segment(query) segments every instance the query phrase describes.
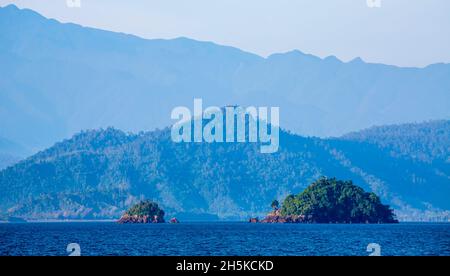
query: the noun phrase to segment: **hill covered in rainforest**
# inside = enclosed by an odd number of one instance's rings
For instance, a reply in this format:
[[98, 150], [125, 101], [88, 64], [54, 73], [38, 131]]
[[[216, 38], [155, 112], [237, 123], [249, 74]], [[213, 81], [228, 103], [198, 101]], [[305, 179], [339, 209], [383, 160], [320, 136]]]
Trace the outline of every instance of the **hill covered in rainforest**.
[[[267, 203], [274, 199], [283, 200], [288, 194], [298, 194], [319, 177], [325, 176], [352, 181], [365, 190], [379, 195], [381, 200], [392, 207], [399, 220], [448, 220], [450, 207], [448, 199], [450, 188], [448, 162], [428, 162], [393, 152], [404, 151], [393, 142], [389, 142], [389, 147], [376, 142], [366, 134], [326, 139], [299, 136], [280, 130], [280, 147], [278, 152], [271, 154], [261, 154], [257, 143], [173, 143], [170, 137], [170, 128], [134, 134], [111, 128], [81, 132], [0, 172], [0, 213], [4, 216], [11, 216], [29, 219], [84, 219], [117, 218], [131, 205], [143, 199], [149, 199], [159, 203], [169, 216], [176, 216], [182, 219], [241, 219], [264, 214], [267, 210]], [[410, 137], [400, 144], [409, 143], [421, 147]], [[421, 141], [435, 139], [421, 135]], [[437, 155], [447, 157], [447, 153]]]

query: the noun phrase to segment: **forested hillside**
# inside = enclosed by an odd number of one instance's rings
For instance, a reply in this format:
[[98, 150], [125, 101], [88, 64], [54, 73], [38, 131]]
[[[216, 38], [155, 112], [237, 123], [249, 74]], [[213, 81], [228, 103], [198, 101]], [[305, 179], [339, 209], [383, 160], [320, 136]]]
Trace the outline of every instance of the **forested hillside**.
[[440, 169], [425, 162], [418, 162], [409, 158], [393, 157], [390, 150], [384, 150], [376, 144], [338, 139], [307, 138], [280, 131], [280, 150], [274, 154], [261, 154], [257, 143], [172, 143], [169, 129], [131, 134], [112, 128], [103, 130], [84, 131], [0, 172], [0, 210], [3, 214], [31, 219], [54, 218], [114, 218], [120, 216], [128, 207], [142, 199], [150, 199], [160, 203], [169, 215], [191, 218], [201, 217], [227, 219], [245, 218], [265, 213], [269, 202], [275, 198], [281, 200], [289, 194], [297, 194], [322, 175], [350, 180], [368, 191], [374, 191], [385, 202], [393, 207], [399, 220], [447, 220], [450, 207], [448, 196], [450, 190], [448, 170]]

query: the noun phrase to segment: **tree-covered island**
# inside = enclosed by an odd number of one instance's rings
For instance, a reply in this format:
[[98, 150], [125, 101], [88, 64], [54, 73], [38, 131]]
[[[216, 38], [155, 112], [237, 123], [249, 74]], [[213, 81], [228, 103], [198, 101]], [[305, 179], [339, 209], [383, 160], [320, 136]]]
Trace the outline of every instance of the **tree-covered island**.
[[[283, 202], [280, 209], [277, 201], [272, 202], [271, 207], [274, 209], [260, 222], [265, 223], [398, 223], [393, 212], [388, 205], [383, 205], [377, 195], [372, 192], [366, 192], [361, 188], [355, 185], [350, 181], [343, 181], [332, 178], [325, 178], [323, 177], [313, 183], [300, 194], [287, 196]], [[251, 219], [250, 222], [258, 222], [258, 219]]]
[[149, 200], [144, 200], [134, 205], [124, 213], [124, 214], [118, 221], [118, 223], [164, 223], [164, 212], [158, 205], [158, 204]]

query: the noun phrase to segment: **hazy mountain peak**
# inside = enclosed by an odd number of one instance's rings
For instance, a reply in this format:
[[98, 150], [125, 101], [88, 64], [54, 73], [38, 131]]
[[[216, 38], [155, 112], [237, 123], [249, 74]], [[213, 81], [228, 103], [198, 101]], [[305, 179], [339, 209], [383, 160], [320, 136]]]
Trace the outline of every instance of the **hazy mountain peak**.
[[0, 6], [0, 12], [15, 12], [20, 10], [16, 5], [12, 4], [9, 4], [5, 6]]
[[42, 15], [30, 9], [23, 8], [23, 9], [20, 8], [13, 4], [9, 4], [9, 5], [1, 7], [0, 8], [0, 15], [3, 16], [19, 16], [23, 18], [27, 17], [32, 18], [37, 18], [46, 19]]
[[365, 63], [361, 57], [357, 57], [353, 59], [348, 63], [359, 64]]
[[269, 56], [267, 59], [279, 59], [290, 60], [315, 61], [320, 61], [322, 60], [318, 57], [313, 55], [305, 53], [297, 49], [282, 53], [275, 53]]
[[333, 55], [331, 55], [326, 57], [325, 56], [324, 61], [331, 62], [342, 63], [342, 61], [335, 56]]

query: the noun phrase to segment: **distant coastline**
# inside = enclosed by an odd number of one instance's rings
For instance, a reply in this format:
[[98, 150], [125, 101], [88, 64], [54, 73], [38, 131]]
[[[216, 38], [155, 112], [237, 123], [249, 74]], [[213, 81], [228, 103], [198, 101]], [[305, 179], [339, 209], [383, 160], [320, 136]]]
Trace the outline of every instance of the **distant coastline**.
[[111, 219], [95, 219], [91, 220], [87, 219], [61, 219], [63, 220], [55, 219], [48, 219], [32, 220], [28, 220], [24, 219], [24, 221], [20, 222], [1, 220], [0, 219], [0, 223], [7, 224], [14, 224], [33, 223], [75, 223], [94, 222], [114, 222], [117, 220]]
[[[0, 221], [0, 224], [42, 224], [49, 223], [47, 224], [58, 223], [113, 223], [117, 223], [117, 219], [101, 219], [91, 220], [83, 219], [79, 220], [75, 219], [67, 220], [60, 220], [53, 219], [49, 220], [33, 220], [22, 222], [18, 222]], [[212, 224], [236, 224], [249, 225], [248, 220], [224, 220], [202, 221], [198, 221], [195, 220], [191, 221], [183, 221], [182, 224], [205, 224], [203, 223]], [[411, 224], [450, 224], [450, 221], [400, 221], [394, 224], [390, 223], [375, 223], [378, 225], [396, 225], [400, 224], [402, 225]], [[310, 225], [370, 225], [374, 225], [376, 224], [357, 223], [351, 223], [353, 224], [345, 223], [290, 223], [289, 225], [295, 224]], [[258, 225], [283, 225], [287, 223], [258, 223]], [[169, 223], [163, 223], [166, 224], [171, 224]]]

